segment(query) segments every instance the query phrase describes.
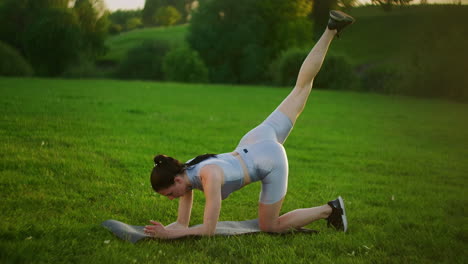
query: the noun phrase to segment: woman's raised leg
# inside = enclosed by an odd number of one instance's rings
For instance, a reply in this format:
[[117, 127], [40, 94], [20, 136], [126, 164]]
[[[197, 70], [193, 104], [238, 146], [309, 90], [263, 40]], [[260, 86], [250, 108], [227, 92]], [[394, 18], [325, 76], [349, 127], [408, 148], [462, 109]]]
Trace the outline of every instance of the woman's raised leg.
[[336, 30], [331, 30], [327, 28], [319, 40], [310, 52], [304, 61], [300, 69], [294, 89], [292, 91], [280, 105], [278, 109], [286, 115], [292, 122], [294, 124], [297, 118], [303, 110], [307, 101], [309, 95], [312, 89], [313, 80], [318, 73], [322, 65], [331, 42], [335, 36], [337, 32]]
[[321, 67], [330, 44], [334, 37], [338, 35], [342, 29], [356, 21], [352, 17], [345, 13], [333, 9], [330, 13], [330, 18], [326, 30], [306, 58], [301, 67], [294, 89], [280, 105], [278, 109], [289, 117], [293, 124], [294, 124], [298, 116], [300, 115], [304, 108], [312, 88], [312, 84], [315, 77], [318, 73]]

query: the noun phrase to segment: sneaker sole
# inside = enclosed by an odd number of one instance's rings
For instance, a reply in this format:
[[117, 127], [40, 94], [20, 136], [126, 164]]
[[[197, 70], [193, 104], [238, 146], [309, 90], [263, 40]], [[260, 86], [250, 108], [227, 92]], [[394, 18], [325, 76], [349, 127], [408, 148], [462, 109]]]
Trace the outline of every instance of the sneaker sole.
[[354, 23], [355, 19], [347, 14], [343, 12], [335, 10], [331, 10], [333, 11], [330, 11], [330, 17], [335, 20], [338, 21], [348, 21], [352, 23]]
[[345, 207], [344, 202], [341, 196], [338, 197], [340, 205], [343, 211], [343, 215], [341, 216], [342, 218], [344, 230], [344, 232], [346, 232], [348, 228], [348, 223], [346, 215]]

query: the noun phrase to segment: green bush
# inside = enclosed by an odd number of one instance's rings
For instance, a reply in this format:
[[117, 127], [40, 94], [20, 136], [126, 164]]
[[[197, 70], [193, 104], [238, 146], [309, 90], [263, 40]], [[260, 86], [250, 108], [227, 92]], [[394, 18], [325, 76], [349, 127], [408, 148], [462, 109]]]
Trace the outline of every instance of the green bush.
[[166, 80], [172, 81], [183, 82], [199, 83], [208, 82], [208, 70], [204, 63], [201, 59], [197, 52], [188, 48], [179, 48], [171, 51], [165, 56], [163, 64], [163, 69], [165, 76]]
[[108, 18], [109, 18], [111, 24], [109, 28], [109, 34], [117, 34], [123, 31], [127, 31], [136, 28], [142, 27], [142, 10], [118, 10], [111, 13]]
[[7, 44], [0, 41], [0, 76], [33, 76], [33, 70], [31, 66], [16, 49], [12, 47]]
[[294, 46], [301, 47], [308, 45], [312, 42], [312, 23], [306, 18], [311, 9], [311, 2], [307, 0], [291, 0], [287, 1], [267, 0], [262, 1], [240, 0], [219, 0], [215, 1], [200, 1], [200, 5], [193, 15], [189, 27], [187, 39], [191, 48], [198, 52], [209, 69], [211, 82], [234, 83], [264, 83], [268, 81], [268, 67], [272, 62], [282, 51]]
[[342, 56], [337, 56], [332, 54], [328, 54], [325, 59], [321, 69], [320, 70], [314, 81], [314, 86], [319, 88], [341, 90], [358, 90], [360, 85], [358, 77], [354, 70], [352, 65], [348, 62], [346, 58]]
[[370, 66], [367, 70], [363, 71], [361, 78], [361, 86], [362, 90], [372, 92], [386, 93], [391, 94], [402, 93], [401, 74], [395, 69], [389, 66], [385, 65], [378, 65], [376, 66]]
[[122, 25], [118, 24], [112, 24], [109, 28], [109, 33], [112, 35], [116, 35], [121, 33], [123, 29]]
[[[359, 86], [359, 78], [355, 73], [350, 63], [343, 57], [329, 54], [326, 58], [319, 73], [314, 80], [314, 87], [329, 89], [356, 90]], [[297, 48], [291, 48], [281, 54], [278, 58], [270, 67], [270, 74], [275, 85], [286, 86], [294, 86], [298, 76], [298, 74], [303, 62], [309, 53], [309, 50]]]
[[66, 78], [81, 79], [87, 78], [100, 79], [110, 77], [110, 74], [111, 75], [109, 70], [105, 70], [98, 68], [94, 62], [87, 60], [83, 60], [78, 63], [68, 68], [62, 75], [62, 77]]
[[56, 76], [60, 75], [72, 64], [78, 60], [81, 52], [82, 42], [82, 37], [80, 28], [75, 15], [70, 10], [62, 9], [44, 9], [38, 15], [34, 23], [29, 25], [24, 38], [26, 57], [32, 64], [37, 74], [44, 76]]
[[140, 45], [135, 47], [129, 51], [119, 66], [116, 72], [116, 78], [129, 79], [154, 80], [164, 80], [164, 75], [162, 67], [163, 59], [169, 50], [169, 45], [167, 42], [159, 40], [147, 40]]
[[155, 20], [157, 24], [157, 25], [164, 26], [170, 26], [175, 24], [181, 19], [181, 15], [177, 9], [171, 6], [166, 6], [158, 9], [155, 14]]
[[270, 72], [272, 80], [275, 85], [284, 86], [294, 86], [301, 66], [309, 51], [307, 50], [296, 48], [292, 48], [282, 53], [273, 63], [270, 67]]
[[468, 27], [462, 28], [443, 28], [434, 24], [430, 32], [417, 32], [417, 40], [418, 45], [412, 48], [412, 53], [408, 59], [407, 65], [401, 65], [406, 68], [403, 72], [404, 90], [405, 94], [426, 97], [441, 97], [464, 101], [468, 101], [468, 75], [467, 73], [468, 51], [467, 47], [468, 43], [467, 37], [468, 31]]
[[143, 27], [143, 24], [141, 18], [131, 18], [127, 20], [125, 26], [126, 30], [128, 30], [128, 31]]

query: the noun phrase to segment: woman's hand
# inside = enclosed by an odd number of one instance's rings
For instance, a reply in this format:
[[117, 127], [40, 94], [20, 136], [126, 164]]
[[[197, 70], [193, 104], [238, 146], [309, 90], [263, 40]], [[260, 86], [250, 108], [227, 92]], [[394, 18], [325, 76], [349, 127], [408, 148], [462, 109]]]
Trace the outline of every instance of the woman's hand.
[[149, 225], [145, 226], [144, 230], [145, 234], [149, 235], [153, 237], [164, 239], [169, 239], [170, 237], [170, 233], [161, 223], [151, 220], [149, 221], [154, 225]]

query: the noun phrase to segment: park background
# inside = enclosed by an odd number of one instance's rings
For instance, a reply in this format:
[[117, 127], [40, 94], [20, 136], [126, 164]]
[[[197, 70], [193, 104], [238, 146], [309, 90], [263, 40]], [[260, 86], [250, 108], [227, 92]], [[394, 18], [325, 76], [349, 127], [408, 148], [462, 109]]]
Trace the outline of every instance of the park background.
[[[465, 263], [467, 235], [466, 194], [468, 146], [468, 37], [468, 8], [462, 0], [432, 5], [430, 1], [382, 0], [362, 3], [350, 0], [331, 1], [219, 0], [215, 1], [165, 0], [146, 0], [143, 10], [109, 10], [102, 0], [0, 0], [0, 190], [1, 196], [0, 263], [93, 262], [115, 263], [154, 262], [199, 263], [203, 262], [290, 263], [425, 263], [430, 262]], [[320, 231], [319, 235], [298, 234], [286, 236], [256, 235], [146, 242], [133, 246], [119, 240], [99, 224], [111, 218], [143, 226], [151, 218], [168, 224], [176, 219], [177, 204], [153, 193], [148, 180], [153, 155], [163, 153], [185, 160], [202, 153], [230, 152], [243, 134], [263, 120], [292, 89], [300, 64], [325, 28], [329, 9], [340, 9], [353, 15], [358, 21], [333, 42], [322, 69], [315, 81], [310, 101], [285, 146], [290, 160], [289, 190], [282, 212], [321, 204], [339, 195], [345, 197], [351, 231], [347, 234], [332, 232], [322, 220], [309, 226]], [[246, 187], [223, 202], [220, 220], [242, 220], [256, 218], [259, 184]], [[191, 224], [202, 223], [204, 197], [196, 192]]]

